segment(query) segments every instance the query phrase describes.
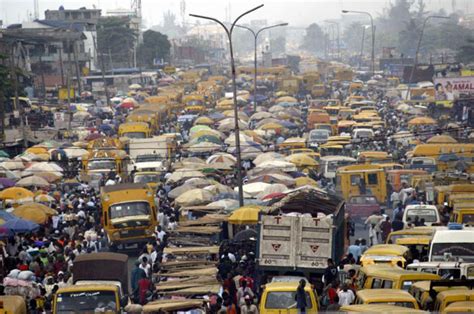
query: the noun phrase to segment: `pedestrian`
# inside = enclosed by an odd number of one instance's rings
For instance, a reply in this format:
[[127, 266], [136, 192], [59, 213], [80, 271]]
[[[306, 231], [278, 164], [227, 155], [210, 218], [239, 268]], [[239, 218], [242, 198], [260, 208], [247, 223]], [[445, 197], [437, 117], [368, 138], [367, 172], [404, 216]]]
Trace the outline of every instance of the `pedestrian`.
[[334, 262], [330, 257], [327, 261], [327, 266], [324, 272], [324, 277], [323, 277], [325, 285], [327, 286], [338, 278], [338, 270], [334, 263]]
[[245, 303], [245, 296], [247, 295], [251, 297], [252, 298], [254, 297], [254, 293], [253, 292], [247, 285], [247, 281], [243, 280], [245, 281], [240, 282], [240, 286], [241, 285], [237, 291], [237, 299], [239, 307], [242, 307]]
[[361, 254], [362, 256], [360, 245], [360, 240], [358, 239], [356, 239], [354, 243], [348, 247], [348, 254], [351, 253], [354, 258], [356, 262], [360, 260]]
[[130, 282], [132, 289], [133, 298], [137, 303], [138, 299], [138, 283], [144, 274], [146, 277], [146, 275], [145, 271], [141, 268], [140, 267], [140, 261], [136, 260], [138, 261], [135, 261], [135, 267], [132, 271]]
[[369, 228], [369, 245], [372, 246], [377, 245], [378, 243], [378, 239], [376, 230], [376, 226], [375, 224], [371, 224]]
[[341, 291], [338, 292], [339, 302], [338, 302], [340, 306], [351, 305], [355, 298], [355, 296], [352, 290], [349, 289], [347, 284], [344, 284]]
[[404, 221], [403, 223], [401, 214], [398, 214], [395, 218], [392, 224], [392, 229], [395, 233], [395, 231], [403, 230], [404, 228]]
[[382, 238], [382, 242], [385, 243], [388, 236], [392, 230], [392, 225], [390, 221], [390, 218], [387, 216], [385, 220], [382, 222], [380, 226]]
[[148, 301], [149, 296], [150, 297], [152, 289], [152, 284], [151, 282], [144, 273], [141, 273], [141, 277], [139, 281], [138, 282], [138, 290], [139, 302], [141, 305], [145, 305]]
[[334, 296], [334, 300], [333, 303], [329, 304], [326, 309], [326, 312], [338, 312], [341, 306], [339, 303], [340, 300], [338, 295], [337, 294]]
[[297, 288], [295, 296], [296, 306], [298, 313], [305, 313], [306, 311], [307, 306], [306, 297], [305, 287], [306, 283], [305, 279], [301, 279]]
[[255, 304], [253, 304], [253, 300], [252, 299], [249, 295], [246, 295], [245, 298], [245, 304], [241, 307], [240, 312], [242, 314], [258, 314], [258, 310]]

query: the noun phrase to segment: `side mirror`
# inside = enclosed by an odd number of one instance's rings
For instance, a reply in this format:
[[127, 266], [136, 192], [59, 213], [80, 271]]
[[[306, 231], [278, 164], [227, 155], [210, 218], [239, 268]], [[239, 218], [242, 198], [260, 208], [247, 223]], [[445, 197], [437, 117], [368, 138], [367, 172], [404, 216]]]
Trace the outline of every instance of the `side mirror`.
[[129, 302], [129, 299], [127, 295], [125, 295], [121, 297], [120, 302], [120, 306], [123, 308], [127, 306]]

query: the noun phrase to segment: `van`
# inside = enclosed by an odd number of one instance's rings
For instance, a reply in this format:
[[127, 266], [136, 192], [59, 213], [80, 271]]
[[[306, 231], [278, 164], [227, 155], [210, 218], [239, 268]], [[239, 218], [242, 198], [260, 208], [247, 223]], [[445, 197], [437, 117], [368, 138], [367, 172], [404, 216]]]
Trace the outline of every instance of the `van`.
[[415, 298], [422, 309], [427, 310], [432, 308], [434, 304], [434, 299], [436, 295], [440, 292], [455, 289], [467, 290], [469, 288], [456, 285], [452, 286], [447, 286], [443, 284], [441, 285], [437, 285], [438, 282], [426, 281], [420, 281], [413, 283], [408, 292]]
[[[281, 313], [282, 311], [288, 314], [297, 314], [298, 312], [296, 307], [295, 296], [299, 283], [297, 282], [292, 281], [288, 282], [273, 282], [265, 285], [262, 294], [259, 307], [260, 314], [274, 314]], [[308, 283], [305, 288], [307, 308], [306, 309], [306, 313], [313, 314], [318, 313], [318, 300], [315, 292]]]
[[350, 157], [340, 156], [324, 156], [326, 157], [321, 157], [320, 162], [320, 169], [323, 176], [328, 179], [332, 179], [336, 177], [336, 172], [338, 168], [356, 163], [356, 159]]
[[445, 279], [474, 279], [474, 263], [450, 262], [419, 262], [407, 265], [407, 270], [409, 270], [436, 274], [440, 276]]
[[370, 265], [360, 268], [357, 277], [357, 287], [360, 289], [372, 289], [383, 288], [400, 289], [408, 291], [412, 284], [419, 281], [434, 280], [438, 280], [442, 278], [435, 274], [412, 271], [395, 266], [386, 265], [382, 264], [383, 265]]
[[399, 192], [402, 187], [402, 183], [405, 182], [409, 185], [413, 182], [412, 181], [413, 176], [418, 175], [425, 175], [428, 173], [427, 172], [423, 170], [413, 169], [399, 169], [395, 170], [389, 170], [387, 171], [387, 175], [388, 181], [389, 181], [393, 191], [398, 192]]
[[[428, 227], [415, 227], [413, 228], [396, 231], [391, 232], [388, 236], [386, 240], [386, 244], [396, 244], [399, 239], [410, 238], [418, 238], [416, 237], [424, 238], [428, 237], [432, 238], [433, 234], [435, 233], [436, 229]], [[438, 226], [437, 229], [439, 228]]]
[[352, 131], [352, 139], [357, 142], [360, 141], [367, 141], [374, 138], [375, 136], [375, 134], [373, 130], [372, 129], [364, 128], [357, 128]]
[[381, 305], [383, 304], [399, 306], [406, 308], [419, 310], [418, 304], [414, 297], [406, 291], [397, 289], [364, 289], [356, 292], [356, 297], [355, 304], [374, 304]]
[[458, 302], [454, 302], [450, 304], [444, 309], [444, 313], [467, 313], [474, 312], [474, 301], [462, 301]]
[[455, 223], [474, 225], [474, 201], [472, 202], [466, 203], [462, 203], [454, 204], [454, 207], [453, 212], [451, 217], [451, 221]]
[[424, 220], [426, 226], [430, 226], [434, 224], [440, 224], [441, 222], [440, 216], [437, 207], [433, 205], [407, 205], [404, 211], [402, 220], [405, 224], [406, 227], [409, 222], [413, 223], [417, 217]]
[[429, 261], [455, 261], [474, 262], [474, 256], [472, 252], [474, 252], [474, 228], [469, 230], [439, 230], [434, 234], [429, 253]]
[[394, 266], [398, 265], [404, 267], [406, 263], [406, 261], [411, 259], [410, 251], [407, 247], [399, 245], [393, 244], [377, 244], [379, 245], [374, 245], [366, 250], [360, 259], [361, 266], [364, 266], [374, 264], [386, 264]]
[[436, 171], [437, 167], [436, 161], [434, 158], [430, 157], [414, 157], [410, 159], [408, 163], [408, 167], [411, 169], [415, 169], [424, 170], [430, 173], [432, 173]]
[[412, 308], [408, 308], [401, 306], [392, 305], [386, 304], [356, 304], [343, 306], [336, 313], [415, 313], [413, 314], [422, 313], [430, 313], [422, 310], [416, 310]]
[[379, 203], [384, 203], [387, 197], [386, 180], [386, 176], [382, 167], [372, 164], [359, 164], [357, 165], [352, 165], [339, 168], [336, 175], [336, 191], [343, 195], [344, 199], [348, 200], [351, 196], [368, 195], [374, 195], [377, 199]]
[[444, 312], [445, 308], [451, 304], [455, 302], [468, 301], [474, 301], [474, 290], [454, 289], [443, 291], [437, 294], [434, 309], [435, 312]]
[[311, 130], [308, 137], [308, 146], [311, 148], [316, 148], [320, 145], [326, 143], [328, 139], [331, 134], [331, 132], [327, 130], [317, 129], [313, 130]]

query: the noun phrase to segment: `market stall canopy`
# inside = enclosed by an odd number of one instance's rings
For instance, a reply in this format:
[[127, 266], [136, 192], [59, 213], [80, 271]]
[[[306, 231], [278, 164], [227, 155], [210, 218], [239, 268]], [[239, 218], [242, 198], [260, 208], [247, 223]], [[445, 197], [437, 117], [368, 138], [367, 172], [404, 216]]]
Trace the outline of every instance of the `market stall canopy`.
[[[249, 198], [256, 198], [256, 196], [264, 191], [270, 185], [269, 183], [261, 182], [253, 182], [255, 183], [250, 183], [243, 185], [243, 189], [244, 197]], [[234, 191], [238, 191], [238, 187], [234, 187]]]
[[166, 183], [174, 183], [191, 178], [198, 177], [204, 177], [204, 174], [201, 172], [196, 170], [183, 168], [184, 169], [181, 169], [175, 170], [167, 180]]
[[275, 160], [271, 161], [266, 161], [261, 163], [256, 166], [256, 169], [275, 169], [280, 170], [286, 172], [290, 172], [297, 171], [296, 167], [293, 163], [287, 162], [283, 160]]
[[194, 125], [212, 125], [214, 124], [214, 120], [208, 117], [203, 116], [198, 118], [194, 121]]
[[36, 231], [39, 229], [39, 225], [31, 221], [19, 218], [16, 218], [5, 221], [5, 223], [0, 226], [1, 228], [5, 228], [9, 230], [10, 232], [14, 234], [19, 233], [28, 233]]
[[192, 189], [182, 194], [175, 199], [175, 204], [179, 206], [194, 206], [206, 204], [210, 203], [212, 201], [213, 195], [212, 193], [206, 190], [202, 189]]
[[73, 159], [80, 158], [84, 155], [88, 153], [88, 151], [84, 149], [77, 147], [72, 147], [68, 148], [65, 148], [63, 149], [66, 155], [69, 159]]
[[28, 207], [21, 207], [23, 208], [18, 208], [14, 209], [12, 213], [16, 216], [23, 219], [31, 221], [37, 224], [45, 224], [48, 220], [48, 215], [44, 212], [40, 210], [34, 210]]
[[8, 170], [22, 170], [26, 167], [25, 166], [21, 160], [11, 160], [9, 161], [5, 161], [1, 163], [0, 162], [0, 167], [4, 168]]
[[235, 165], [236, 161], [237, 161], [235, 157], [233, 155], [226, 153], [216, 153], [208, 158], [206, 161], [207, 164], [218, 163], [225, 163], [231, 165]]
[[308, 185], [311, 186], [317, 187], [318, 185], [316, 181], [308, 177], [299, 177], [295, 179], [296, 187], [300, 187]]
[[417, 117], [408, 121], [408, 125], [414, 126], [417, 125], [434, 125], [438, 123], [433, 119], [429, 117]]
[[454, 144], [459, 142], [452, 137], [448, 135], [435, 135], [427, 140], [427, 143], [434, 144]]
[[295, 180], [290, 176], [283, 173], [266, 173], [262, 174], [259, 174], [254, 176], [252, 175], [249, 180], [248, 182], [251, 183], [257, 182], [261, 182], [273, 184], [275, 183], [282, 184], [286, 186], [291, 186], [295, 185]]
[[295, 166], [300, 167], [315, 167], [319, 165], [317, 161], [315, 159], [308, 155], [304, 153], [298, 153], [296, 154], [292, 154], [286, 157], [285, 160], [294, 164]]
[[26, 177], [21, 179], [17, 182], [16, 181], [16, 186], [23, 187], [35, 187], [39, 188], [48, 187], [51, 185], [48, 181], [41, 177], [33, 175], [33, 176]]
[[18, 200], [33, 199], [34, 195], [32, 192], [24, 188], [20, 187], [12, 187], [4, 190], [0, 192], [0, 199], [7, 200], [7, 199], [14, 200]]
[[222, 148], [221, 145], [215, 143], [209, 142], [200, 142], [189, 147], [187, 150], [194, 153], [205, 153], [217, 151], [221, 149]]
[[275, 116], [272, 113], [268, 112], [261, 111], [263, 112], [258, 112], [252, 115], [250, 118], [251, 121], [254, 120], [258, 121], [266, 118], [272, 118]]
[[55, 201], [54, 197], [51, 196], [46, 194], [40, 194], [36, 196], [35, 195], [34, 200], [35, 202], [48, 203], [53, 202]]
[[256, 224], [258, 223], [258, 219], [259, 213], [260, 212], [262, 208], [261, 206], [251, 205], [246, 205], [248, 206], [241, 207], [234, 211], [231, 215], [228, 220], [230, 223], [239, 225], [250, 224]]
[[257, 195], [257, 198], [260, 199], [264, 199], [266, 196], [277, 193], [283, 193], [287, 191], [288, 189], [288, 187], [286, 185], [277, 183], [275, 184], [271, 184], [271, 185], [266, 187], [262, 192]]
[[11, 179], [3, 177], [0, 177], [0, 189], [10, 188], [11, 187], [15, 186], [15, 181]]
[[295, 98], [290, 96], [285, 96], [278, 98], [275, 102], [276, 104], [283, 103], [296, 103], [299, 101]]
[[284, 160], [285, 157], [281, 154], [274, 152], [268, 152], [261, 154], [255, 158], [254, 163], [256, 165], [258, 165], [264, 162], [278, 160]]

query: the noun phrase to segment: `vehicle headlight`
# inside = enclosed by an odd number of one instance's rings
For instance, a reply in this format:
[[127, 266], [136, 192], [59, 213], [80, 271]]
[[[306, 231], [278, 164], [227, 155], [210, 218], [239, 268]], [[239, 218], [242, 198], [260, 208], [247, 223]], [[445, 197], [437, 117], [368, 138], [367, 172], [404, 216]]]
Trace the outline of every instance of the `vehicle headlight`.
[[146, 235], [152, 235], [153, 234], [153, 230], [149, 229], [146, 229], [145, 232]]

